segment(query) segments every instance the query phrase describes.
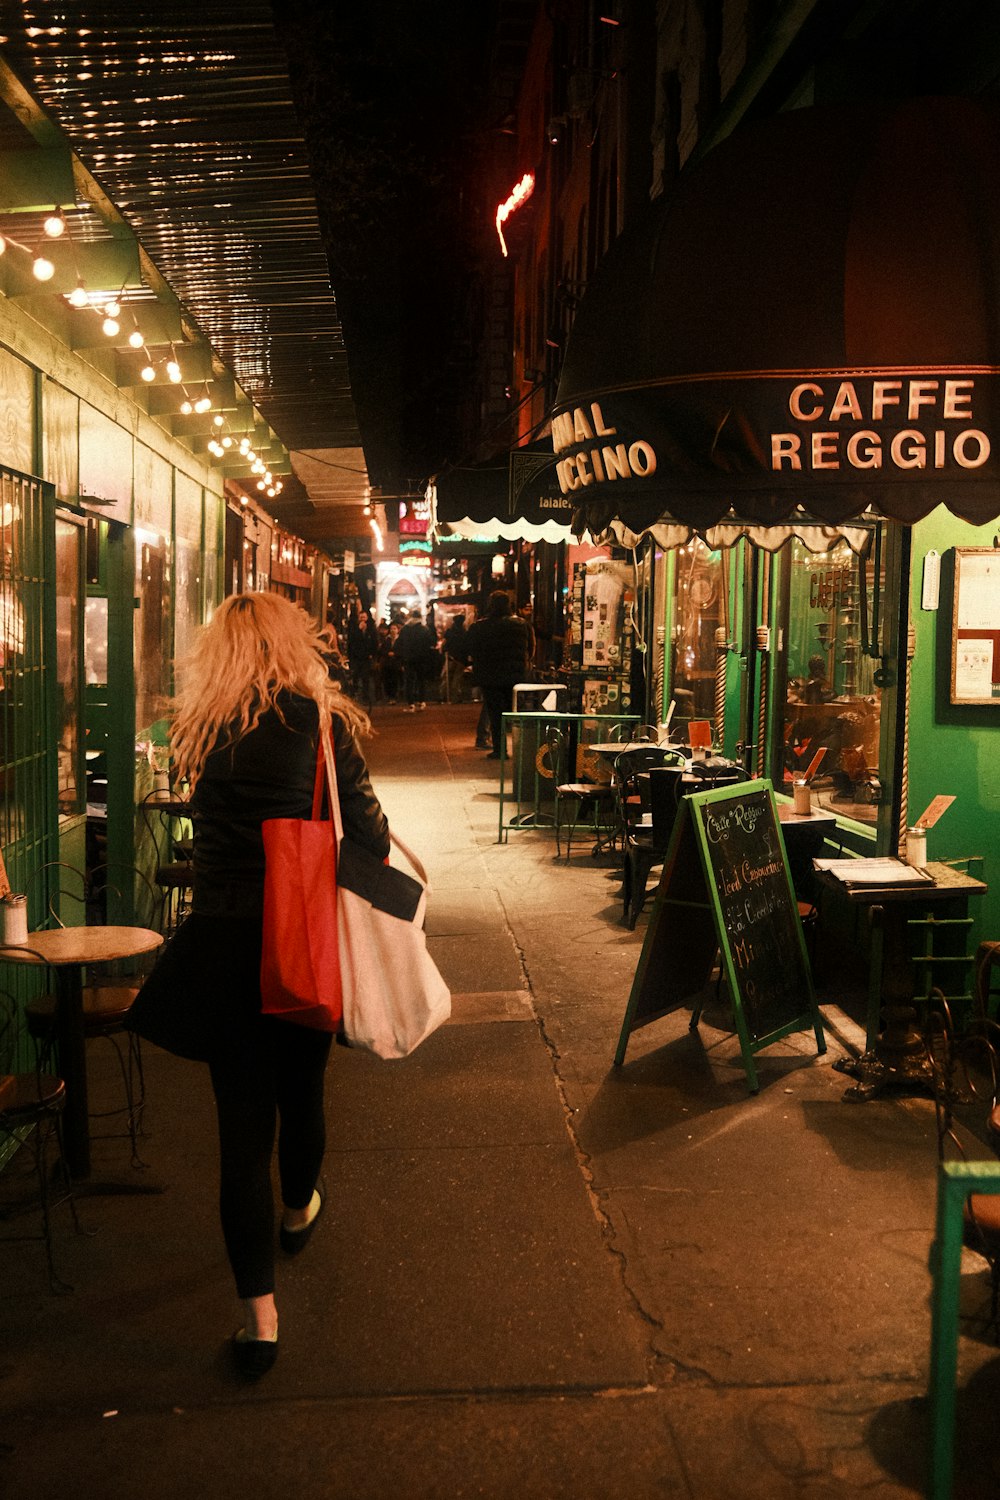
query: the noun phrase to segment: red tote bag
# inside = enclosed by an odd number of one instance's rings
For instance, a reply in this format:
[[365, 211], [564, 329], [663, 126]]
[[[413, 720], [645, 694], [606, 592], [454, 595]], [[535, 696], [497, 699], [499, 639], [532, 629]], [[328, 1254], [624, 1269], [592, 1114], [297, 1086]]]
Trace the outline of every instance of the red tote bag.
[[320, 816], [326, 779], [323, 751], [319, 749], [311, 819], [265, 819], [262, 828], [266, 862], [261, 973], [262, 1012], [322, 1031], [337, 1032], [343, 1014], [337, 917], [336, 850], [334, 823]]

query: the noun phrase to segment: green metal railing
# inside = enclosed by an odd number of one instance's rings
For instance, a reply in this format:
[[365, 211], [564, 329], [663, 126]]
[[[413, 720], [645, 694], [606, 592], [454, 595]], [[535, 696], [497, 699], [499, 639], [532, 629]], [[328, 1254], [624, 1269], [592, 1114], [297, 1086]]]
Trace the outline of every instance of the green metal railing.
[[1000, 1195], [1000, 1162], [947, 1162], [939, 1166], [936, 1235], [932, 1256], [933, 1286], [929, 1398], [931, 1418], [929, 1500], [951, 1500], [953, 1482], [957, 1355], [961, 1258], [965, 1202], [971, 1193]]

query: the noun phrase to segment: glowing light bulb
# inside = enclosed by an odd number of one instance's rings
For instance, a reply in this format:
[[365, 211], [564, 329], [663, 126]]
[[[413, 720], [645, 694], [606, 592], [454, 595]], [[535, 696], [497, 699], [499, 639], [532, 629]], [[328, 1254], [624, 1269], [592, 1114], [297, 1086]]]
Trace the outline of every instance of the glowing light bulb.
[[169, 380], [173, 383], [181, 383], [182, 379], [182, 373], [179, 365], [176, 360], [169, 360], [166, 365], [166, 370]]
[[217, 427], [223, 427], [225, 418], [220, 414], [216, 414], [213, 419], [213, 424]]
[[232, 438], [228, 435], [223, 437], [221, 441], [223, 449], [229, 449], [232, 445]]
[[135, 349], [143, 348], [144, 338], [140, 330], [137, 328], [130, 333], [128, 340], [129, 345]]
[[106, 302], [104, 309], [106, 315], [115, 318], [120, 316], [121, 309], [120, 304], [113, 299]]
[[55, 266], [51, 261], [42, 256], [37, 256], [34, 260], [32, 269], [36, 279], [43, 282], [51, 280], [55, 273]]
[[4, 236], [0, 235], [0, 256], [4, 253], [7, 247], [7, 242]]
[[68, 300], [73, 307], [80, 309], [87, 307], [89, 300], [87, 293], [82, 281], [79, 281], [74, 289], [69, 295]]
[[54, 239], [62, 236], [66, 229], [66, 222], [60, 208], [55, 213], [48, 216], [43, 223], [43, 230], [47, 236]]
[[211, 399], [206, 396], [199, 399], [195, 404], [195, 412], [201, 414], [211, 409]]
[[120, 331], [120, 324], [113, 316], [107, 316], [104, 320], [102, 326], [105, 335], [112, 338], [116, 336]]
[[257, 487], [258, 491], [264, 491], [266, 487], [265, 483], [262, 479], [257, 481]]
[[182, 414], [189, 415], [193, 413], [194, 409], [193, 405], [190, 400], [185, 400], [181, 405], [180, 410]]
[[148, 383], [154, 381], [156, 377], [156, 372], [152, 364], [148, 364], [141, 369], [141, 378]]

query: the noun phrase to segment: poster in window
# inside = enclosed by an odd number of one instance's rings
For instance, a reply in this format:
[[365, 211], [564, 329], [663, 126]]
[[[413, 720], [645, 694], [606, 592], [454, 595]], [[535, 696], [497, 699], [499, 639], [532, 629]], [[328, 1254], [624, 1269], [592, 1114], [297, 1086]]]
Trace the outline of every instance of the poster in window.
[[956, 549], [954, 555], [954, 600], [952, 628], [951, 702], [955, 704], [988, 704], [1000, 706], [1000, 550], [992, 548]]

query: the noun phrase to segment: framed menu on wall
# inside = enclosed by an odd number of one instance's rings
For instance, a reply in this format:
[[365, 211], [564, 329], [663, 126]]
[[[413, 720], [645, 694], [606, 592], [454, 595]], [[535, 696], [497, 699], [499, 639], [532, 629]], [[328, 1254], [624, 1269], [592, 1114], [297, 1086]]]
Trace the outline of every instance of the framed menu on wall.
[[952, 629], [951, 700], [953, 704], [1000, 704], [1000, 550], [992, 548], [956, 548], [954, 552], [954, 599]]

